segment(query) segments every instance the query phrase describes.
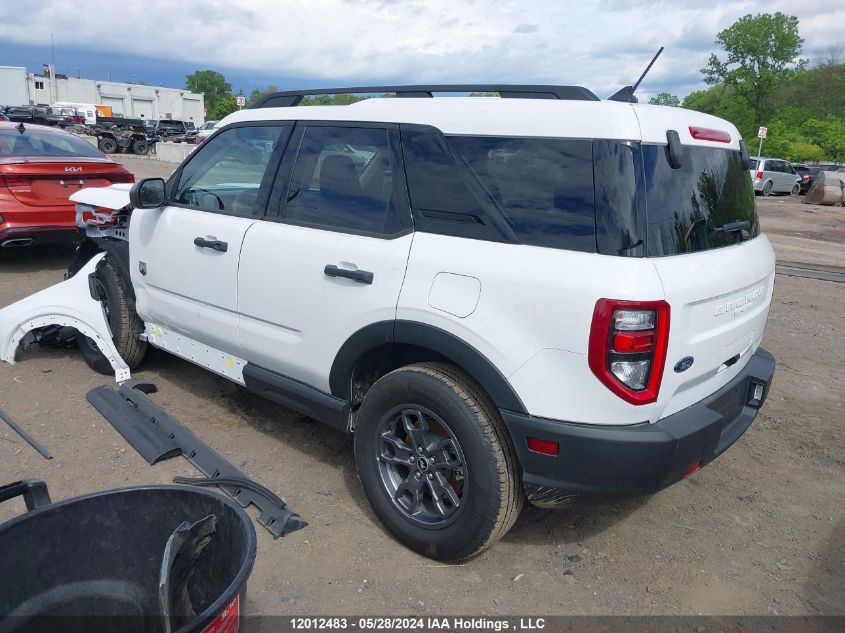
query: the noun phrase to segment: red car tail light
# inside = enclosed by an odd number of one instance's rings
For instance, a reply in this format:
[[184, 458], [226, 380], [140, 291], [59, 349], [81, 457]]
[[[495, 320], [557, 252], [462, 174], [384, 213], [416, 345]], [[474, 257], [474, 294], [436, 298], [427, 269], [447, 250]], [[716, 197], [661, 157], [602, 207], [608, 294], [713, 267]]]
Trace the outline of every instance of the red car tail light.
[[115, 173], [113, 174], [109, 174], [106, 178], [113, 183], [135, 183], [134, 175], [130, 173]]
[[727, 143], [730, 143], [731, 137], [729, 133], [721, 130], [692, 126], [689, 126], [689, 132], [694, 140], [702, 140]]
[[526, 437], [528, 451], [550, 456], [557, 456], [559, 453], [559, 446], [558, 442], [538, 438], [531, 436]]
[[615, 394], [631, 404], [642, 405], [655, 402], [659, 392], [667, 353], [670, 315], [670, 305], [664, 301], [641, 302], [605, 299], [599, 299], [595, 306], [590, 334], [588, 356], [589, 366], [596, 377]]
[[12, 175], [4, 174], [0, 174], [0, 187], [14, 188], [15, 187], [31, 187], [34, 178], [27, 176]]
[[758, 171], [755, 176], [756, 179], [758, 180], [762, 180], [764, 175], [763, 171]]

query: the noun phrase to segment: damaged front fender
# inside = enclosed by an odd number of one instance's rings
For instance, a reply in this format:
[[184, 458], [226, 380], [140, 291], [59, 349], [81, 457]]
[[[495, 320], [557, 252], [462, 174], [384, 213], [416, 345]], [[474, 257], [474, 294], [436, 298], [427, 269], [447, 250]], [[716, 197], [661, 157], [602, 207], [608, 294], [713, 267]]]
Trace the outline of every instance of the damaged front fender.
[[92, 297], [88, 285], [88, 276], [94, 272], [98, 263], [106, 255], [102, 253], [95, 256], [73, 277], [21, 300], [0, 310], [0, 359], [13, 365], [20, 342], [27, 333], [38, 328], [55, 325], [72, 327], [92, 339], [115, 371], [116, 382], [121, 383], [130, 378], [130, 370], [118, 353], [112, 340], [110, 329], [100, 302]]

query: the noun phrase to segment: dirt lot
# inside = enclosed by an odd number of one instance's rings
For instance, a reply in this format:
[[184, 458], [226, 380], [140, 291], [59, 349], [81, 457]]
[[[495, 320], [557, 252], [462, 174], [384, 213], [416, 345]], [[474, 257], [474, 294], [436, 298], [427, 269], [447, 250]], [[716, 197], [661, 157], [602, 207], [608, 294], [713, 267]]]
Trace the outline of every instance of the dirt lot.
[[[486, 553], [462, 566], [439, 566], [404, 549], [385, 533], [370, 510], [356, 477], [348, 438], [283, 408], [252, 396], [237, 386], [164, 353], [152, 353], [136, 376], [158, 384], [157, 402], [253, 477], [280, 493], [311, 525], [276, 542], [258, 526], [259, 552], [249, 589], [249, 614], [555, 614], [845, 614], [845, 414], [843, 410], [845, 354], [845, 285], [779, 275], [764, 344], [780, 361], [769, 400], [749, 433], [712, 465], [672, 488], [649, 498], [588, 504], [555, 513], [527, 507], [511, 534]], [[0, 425], [0, 482], [36, 476], [48, 481], [54, 500], [123, 485], [170, 481], [175, 474], [197, 474], [181, 457], [149, 467], [84, 400], [87, 390], [112, 381], [89, 370], [78, 352], [34, 349], [19, 355], [18, 365], [0, 364], [0, 407], [47, 446], [55, 457], [47, 462], [4, 427]], [[787, 199], [760, 200], [764, 229], [771, 233], [780, 260], [843, 266], [843, 209], [808, 208]], [[70, 251], [58, 249], [0, 251], [0, 307], [61, 280]], [[128, 159], [139, 176], [169, 171], [156, 162]], [[22, 503], [0, 505], [0, 522], [22, 511]]]

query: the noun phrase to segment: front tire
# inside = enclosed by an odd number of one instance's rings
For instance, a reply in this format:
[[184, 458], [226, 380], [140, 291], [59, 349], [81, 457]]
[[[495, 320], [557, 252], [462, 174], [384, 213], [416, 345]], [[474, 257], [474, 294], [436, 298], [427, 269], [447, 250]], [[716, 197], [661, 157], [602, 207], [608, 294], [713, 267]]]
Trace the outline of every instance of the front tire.
[[[120, 356], [132, 371], [138, 367], [146, 354], [147, 344], [136, 336], [140, 328], [140, 320], [134, 308], [134, 301], [127, 289], [123, 277], [114, 262], [107, 255], [98, 264], [95, 272], [94, 285], [101, 299], [105, 316], [110, 328], [114, 344]], [[98, 373], [109, 375], [114, 372], [109, 362], [96, 345], [94, 341], [86, 336], [78, 336], [78, 346], [87, 364]]]
[[479, 386], [455, 367], [438, 363], [423, 363], [400, 368], [381, 378], [367, 392], [358, 415], [354, 437], [356, 465], [362, 485], [375, 513], [393, 535], [411, 549], [425, 556], [442, 561], [455, 562], [475, 556], [493, 544], [511, 528], [521, 509], [524, 497], [520, 482], [517, 460], [507, 432], [495, 407]]

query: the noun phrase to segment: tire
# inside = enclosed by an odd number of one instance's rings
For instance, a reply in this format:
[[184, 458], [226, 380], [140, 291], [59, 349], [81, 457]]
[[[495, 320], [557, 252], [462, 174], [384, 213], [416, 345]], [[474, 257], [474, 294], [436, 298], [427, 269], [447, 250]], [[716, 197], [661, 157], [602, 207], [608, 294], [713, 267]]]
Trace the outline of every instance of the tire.
[[116, 140], [110, 137], [101, 137], [98, 142], [98, 148], [103, 152], [108, 154], [117, 152], [118, 145]]
[[790, 192], [791, 197], [796, 197], [800, 195], [801, 189], [801, 188], [800, 184], [796, 183], [793, 187]]
[[133, 143], [132, 147], [132, 151], [137, 155], [145, 155], [149, 153], [149, 144], [144, 140], [138, 140]]
[[769, 182], [766, 182], [762, 190], [762, 195], [767, 197], [772, 195], [773, 185], [772, 181], [767, 181]]
[[397, 369], [378, 380], [366, 394], [358, 415], [354, 436], [355, 460], [362, 486], [376, 515], [396, 538], [415, 552], [440, 561], [457, 562], [479, 554], [503, 536], [516, 521], [524, 501], [516, 456], [507, 431], [495, 407], [477, 383], [452, 366], [438, 363], [421, 363]]
[[[98, 265], [95, 272], [95, 286], [102, 298], [103, 306], [112, 335], [112, 339], [119, 354], [131, 370], [137, 368], [144, 358], [147, 348], [147, 343], [136, 336], [135, 332], [140, 330], [140, 320], [134, 309], [134, 303], [118, 268], [108, 255]], [[78, 336], [78, 346], [87, 364], [98, 373], [111, 375], [114, 371], [107, 359], [99, 350], [93, 340], [86, 336]]]

